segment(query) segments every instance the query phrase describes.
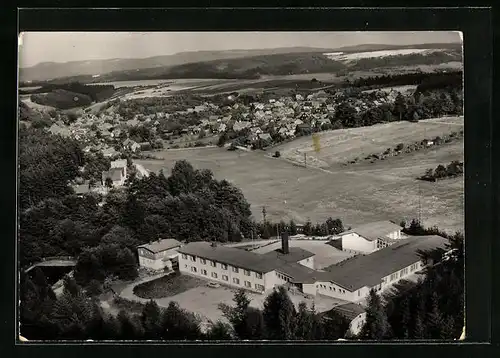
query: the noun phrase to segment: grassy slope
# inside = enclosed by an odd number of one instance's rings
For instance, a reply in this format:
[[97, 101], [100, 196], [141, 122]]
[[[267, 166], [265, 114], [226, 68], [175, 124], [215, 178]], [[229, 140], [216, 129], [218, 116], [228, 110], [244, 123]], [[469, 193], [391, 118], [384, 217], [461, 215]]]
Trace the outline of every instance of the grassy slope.
[[[304, 168], [282, 159], [267, 158], [262, 152], [239, 153], [217, 148], [157, 152], [153, 154], [164, 157], [164, 161], [146, 160], [138, 160], [148, 169], [156, 171], [163, 168], [167, 173], [177, 160], [186, 159], [196, 167], [211, 169], [217, 178], [229, 180], [240, 187], [251, 204], [255, 218], [260, 219], [262, 206], [266, 206], [269, 219], [275, 220], [287, 220], [292, 218], [300, 222], [310, 219], [314, 222], [324, 220], [330, 216], [340, 218], [348, 225], [354, 226], [373, 220], [396, 220], [409, 219], [417, 217], [419, 205], [419, 186], [421, 191], [420, 205], [422, 209], [422, 218], [425, 225], [437, 225], [446, 230], [453, 231], [463, 229], [464, 221], [463, 207], [464, 189], [462, 177], [435, 183], [420, 182], [414, 179], [414, 174], [421, 174], [421, 170], [463, 157], [463, 147], [459, 143], [440, 147], [430, 153], [415, 153], [407, 157], [379, 162], [370, 167], [362, 166], [355, 168], [333, 170], [329, 172], [311, 168]], [[427, 160], [419, 168], [407, 169], [423, 159]]]

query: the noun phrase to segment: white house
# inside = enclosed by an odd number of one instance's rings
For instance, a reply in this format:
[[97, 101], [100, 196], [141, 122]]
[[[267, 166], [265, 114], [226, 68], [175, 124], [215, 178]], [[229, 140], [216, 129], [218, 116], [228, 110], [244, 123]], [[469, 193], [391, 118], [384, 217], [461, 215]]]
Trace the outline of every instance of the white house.
[[104, 186], [106, 185], [106, 181], [109, 177], [112, 180], [113, 186], [118, 187], [123, 186], [125, 182], [127, 175], [127, 160], [117, 160], [111, 162], [111, 166], [110, 170], [102, 173], [102, 185]]
[[342, 243], [342, 250], [345, 251], [357, 253], [370, 253], [387, 246], [401, 239], [401, 232], [402, 228], [400, 226], [389, 221], [380, 221], [365, 224], [350, 230], [344, 232], [339, 235]]
[[138, 247], [139, 266], [154, 270], [162, 270], [166, 268], [172, 270], [175, 262], [176, 262], [179, 254], [178, 251], [183, 244], [174, 239], [163, 239], [142, 245]]

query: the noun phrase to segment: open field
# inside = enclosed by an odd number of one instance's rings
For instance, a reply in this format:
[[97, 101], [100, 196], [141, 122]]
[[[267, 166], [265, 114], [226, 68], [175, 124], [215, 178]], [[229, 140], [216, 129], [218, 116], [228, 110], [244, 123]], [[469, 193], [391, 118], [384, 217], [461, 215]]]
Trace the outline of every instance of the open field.
[[[344, 134], [344, 141], [333, 142], [320, 153], [330, 170], [307, 168], [282, 158], [278, 159], [267, 156], [265, 152], [234, 152], [219, 148], [206, 148], [153, 152], [155, 156], [165, 158], [161, 160], [136, 160], [146, 168], [156, 172], [163, 168], [167, 175], [177, 160], [185, 159], [197, 169], [211, 169], [217, 179], [226, 179], [240, 188], [251, 205], [254, 217], [260, 221], [262, 206], [266, 206], [268, 218], [275, 221], [292, 219], [299, 223], [304, 223], [309, 219], [313, 222], [323, 221], [330, 217], [342, 219], [346, 227], [378, 220], [410, 220], [417, 217], [420, 205], [424, 225], [437, 225], [446, 231], [464, 230], [464, 186], [462, 177], [434, 183], [418, 181], [415, 177], [422, 174], [428, 167], [435, 167], [463, 157], [463, 150], [459, 142], [371, 164], [365, 164], [343, 167], [337, 163], [347, 156], [359, 156], [360, 152], [393, 146], [406, 139], [412, 141], [445, 133], [462, 128], [463, 119], [443, 119], [417, 123], [391, 123], [392, 131], [382, 130], [376, 126], [349, 130], [333, 131], [322, 135], [342, 137], [338, 133], [350, 131], [349, 135]], [[310, 138], [301, 138], [283, 146], [309, 148]], [[456, 124], [446, 124], [448, 120]]]
[[306, 136], [273, 148], [281, 153], [282, 158], [302, 163], [304, 162], [304, 152], [307, 156], [307, 162], [311, 165], [327, 169], [335, 168], [340, 164], [359, 157], [361, 159], [368, 155], [381, 152], [390, 147], [394, 147], [400, 143], [408, 144], [425, 139], [430, 139], [463, 129], [463, 117], [444, 117], [439, 119], [422, 120], [417, 123], [403, 122], [394, 122], [365, 127], [327, 131], [319, 133], [321, 149], [318, 154], [314, 150], [311, 136]]

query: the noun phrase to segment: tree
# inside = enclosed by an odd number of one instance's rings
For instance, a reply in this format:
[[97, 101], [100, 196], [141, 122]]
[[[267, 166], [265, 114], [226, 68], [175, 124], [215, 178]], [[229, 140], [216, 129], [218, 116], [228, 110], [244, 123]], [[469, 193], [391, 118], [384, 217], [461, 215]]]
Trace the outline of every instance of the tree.
[[130, 315], [123, 309], [118, 312], [117, 319], [120, 326], [120, 338], [124, 340], [139, 340], [143, 334], [142, 327], [138, 323], [137, 319], [133, 316]]
[[394, 109], [398, 116], [400, 121], [403, 119], [403, 115], [404, 115], [407, 109], [407, 104], [404, 96], [400, 93], [399, 92], [395, 100]]
[[89, 284], [86, 291], [88, 295], [89, 295], [92, 297], [102, 294], [103, 290], [102, 284], [97, 280], [91, 280]]
[[311, 236], [313, 233], [313, 229], [311, 221], [308, 220], [305, 224], [303, 228], [303, 234], [307, 236]]
[[380, 298], [374, 289], [371, 289], [369, 294], [368, 301], [368, 305], [366, 311], [366, 320], [360, 333], [360, 337], [363, 339], [376, 340], [380, 340], [389, 338], [391, 328], [388, 322], [386, 314]]
[[113, 186], [113, 181], [110, 177], [106, 177], [105, 182], [105, 186], [108, 188], [113, 188], [114, 184]]
[[295, 338], [299, 340], [309, 340], [314, 339], [314, 335], [313, 324], [314, 324], [313, 315], [308, 308], [306, 302], [300, 302], [298, 309], [296, 320], [296, 327]]
[[427, 315], [425, 324], [426, 323], [429, 338], [433, 339], [437, 339], [441, 338], [443, 325], [443, 319], [441, 313], [439, 309], [439, 300], [436, 292], [433, 292], [431, 296], [430, 309]]
[[283, 286], [280, 286], [266, 297], [264, 304], [264, 308], [263, 315], [269, 339], [284, 340], [289, 340], [294, 338], [296, 325], [296, 310], [286, 290]]
[[326, 220], [326, 224], [328, 229], [328, 233], [331, 234], [338, 234], [344, 231], [344, 229], [343, 224], [341, 219], [334, 219], [330, 217]]
[[167, 308], [163, 312], [162, 321], [162, 338], [169, 340], [182, 340], [197, 339], [201, 338], [201, 332], [198, 320], [195, 317], [192, 313], [187, 312], [179, 307], [177, 303], [173, 302], [170, 302]]
[[216, 323], [211, 326], [207, 333], [207, 338], [211, 340], [229, 340], [233, 339], [231, 331], [232, 331], [231, 327], [226, 323], [220, 322], [222, 321], [217, 321]]
[[161, 321], [162, 313], [159, 307], [155, 301], [151, 300], [144, 305], [141, 315], [141, 322], [144, 329], [144, 338], [154, 340], [161, 338]]
[[289, 229], [290, 235], [297, 235], [297, 228], [296, 224], [292, 219], [289, 224]]

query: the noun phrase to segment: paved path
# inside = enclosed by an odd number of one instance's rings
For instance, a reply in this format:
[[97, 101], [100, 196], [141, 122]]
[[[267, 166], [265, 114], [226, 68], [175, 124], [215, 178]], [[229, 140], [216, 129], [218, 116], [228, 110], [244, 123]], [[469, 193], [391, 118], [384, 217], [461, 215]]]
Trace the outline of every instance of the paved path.
[[133, 291], [134, 287], [141, 284], [158, 279], [165, 276], [170, 274], [173, 273], [173, 272], [169, 273], [163, 273], [151, 276], [146, 277], [136, 281], [132, 282], [129, 284], [118, 293], [119, 296], [123, 298], [131, 301], [135, 301], [143, 303], [147, 303], [150, 299], [146, 299], [136, 296]]

